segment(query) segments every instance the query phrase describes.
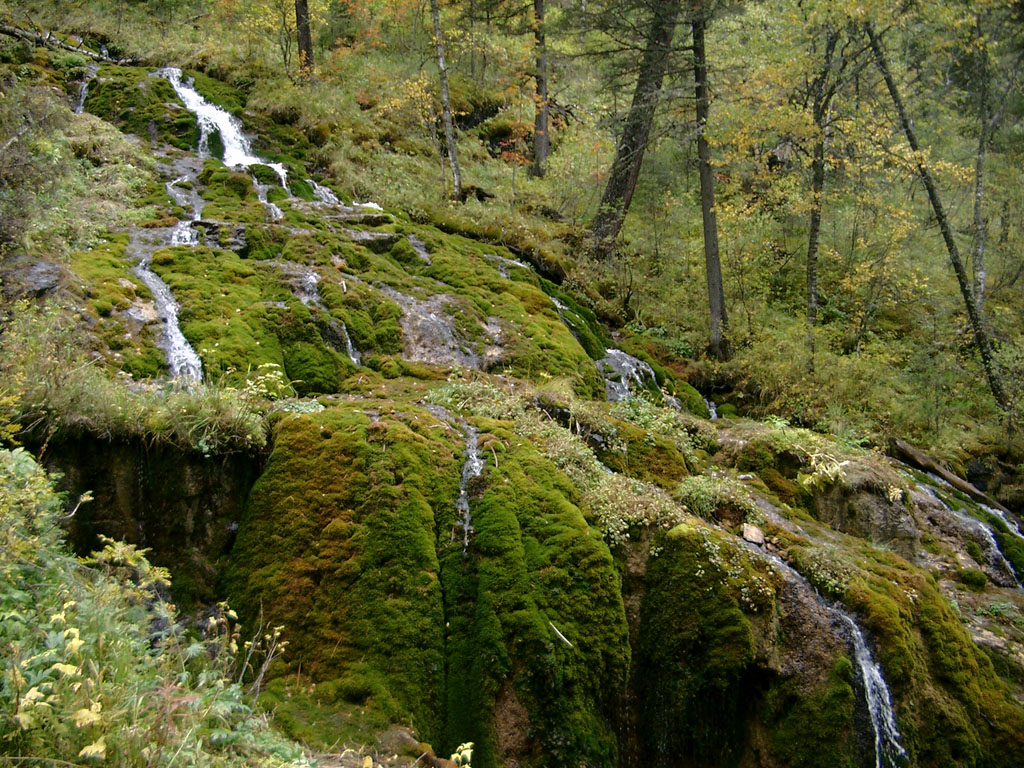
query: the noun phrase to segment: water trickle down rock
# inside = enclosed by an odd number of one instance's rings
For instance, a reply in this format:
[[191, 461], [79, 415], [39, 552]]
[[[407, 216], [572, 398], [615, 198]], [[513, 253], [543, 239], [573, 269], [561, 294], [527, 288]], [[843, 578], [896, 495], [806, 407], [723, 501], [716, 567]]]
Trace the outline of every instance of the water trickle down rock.
[[[958, 526], [966, 535], [958, 538], [969, 538], [979, 545], [987, 562], [981, 563], [988, 577], [999, 586], [1021, 588], [1013, 568], [1002, 553], [990, 528], [981, 521], [959, 509], [955, 509], [944, 502], [933, 487], [923, 483], [918, 483], [918, 488], [924, 492], [937, 506], [950, 515]], [[921, 505], [920, 498], [917, 504]]]
[[460, 480], [459, 495], [456, 503], [456, 507], [462, 527], [463, 533], [464, 556], [468, 556], [468, 548], [473, 528], [468, 493], [468, 486], [473, 479], [480, 476], [484, 467], [484, 462], [479, 456], [478, 438], [479, 432], [476, 428], [464, 423], [462, 427], [465, 437], [465, 459]]
[[479, 370], [485, 370], [504, 361], [503, 332], [498, 318], [488, 318], [488, 324], [480, 326], [489, 343], [480, 344], [464, 341], [458, 337], [454, 322], [445, 311], [446, 305], [455, 301], [452, 297], [446, 294], [436, 294], [422, 300], [409, 296], [381, 283], [374, 286], [398, 304], [402, 311], [400, 322], [402, 330], [403, 359], [437, 365], [459, 365]]
[[[514, 267], [523, 269], [532, 272], [532, 268], [527, 264], [520, 261], [495, 254], [485, 254], [485, 258], [495, 263], [501, 277], [505, 279], [510, 279], [509, 267]], [[564, 323], [564, 318], [561, 313], [567, 308], [554, 297], [550, 297], [558, 310], [560, 315]]]
[[[201, 380], [202, 374], [202, 365], [199, 356], [183, 335], [178, 320], [179, 307], [166, 283], [151, 270], [152, 255], [163, 243], [145, 239], [142, 233], [134, 232], [127, 251], [138, 259], [133, 271], [150, 290], [154, 298], [156, 311], [162, 322], [163, 334], [162, 345], [166, 351], [169, 370], [172, 377], [188, 382]], [[156, 230], [150, 235], [159, 236], [160, 232]]]
[[[226, 111], [207, 102], [192, 86], [191, 81], [183, 83], [181, 70], [173, 67], [167, 67], [157, 71], [156, 75], [167, 79], [187, 109], [196, 115], [200, 136], [198, 150], [200, 157], [209, 157], [209, 137], [215, 131], [219, 132], [224, 149], [223, 160], [225, 166], [248, 169], [254, 165], [265, 165], [273, 169], [279, 177], [281, 186], [287, 191], [287, 171], [283, 164], [267, 162], [252, 153], [250, 141], [244, 134], [240, 122]], [[270, 185], [263, 184], [252, 174], [259, 199], [265, 206], [272, 219], [277, 220], [283, 217], [280, 208], [268, 200], [267, 195]]]
[[[200, 220], [202, 209], [205, 203], [198, 193], [195, 188], [195, 176], [186, 174], [166, 183], [166, 188], [169, 194], [179, 206], [186, 209], [191, 208], [192, 214], [190, 219], [179, 221], [172, 230], [171, 239], [171, 245], [185, 245], [194, 246], [198, 244], [198, 234], [193, 225]], [[178, 186], [184, 182], [192, 182], [193, 186], [190, 191]]]
[[339, 205], [340, 201], [333, 191], [311, 179], [306, 179], [307, 183], [311, 186], [315, 198], [318, 203], [325, 205]]
[[617, 402], [628, 398], [631, 393], [631, 383], [643, 390], [648, 382], [655, 382], [656, 378], [653, 370], [649, 364], [634, 357], [618, 349], [606, 349], [606, 356], [597, 361], [597, 368], [605, 379], [606, 385], [606, 397], [609, 402]]
[[709, 398], [704, 398], [705, 405], [708, 409], [709, 413], [709, 418], [713, 420], [718, 419], [717, 407], [713, 400]]
[[407, 238], [417, 256], [428, 266], [432, 266], [432, 260], [429, 252], [426, 247], [426, 244], [421, 240], [413, 235], [409, 235]]
[[82, 81], [78, 97], [72, 111], [76, 114], [83, 113], [86, 99], [87, 99], [89, 86], [96, 76], [98, 71], [98, 64], [92, 61], [88, 66], [86, 74]]
[[323, 303], [318, 288], [320, 277], [314, 270], [291, 262], [269, 262], [281, 270], [297, 298], [306, 306], [318, 311], [318, 324], [321, 328], [321, 333], [329, 345], [339, 351], [343, 349], [353, 364], [357, 367], [361, 365], [361, 355], [353, 343], [344, 323], [331, 315], [329, 310]]
[[896, 768], [906, 759], [906, 752], [900, 743], [900, 736], [896, 722], [889, 689], [885, 681], [880, 667], [874, 660], [866, 643], [863, 633], [852, 617], [837, 608], [833, 609], [848, 628], [854, 649], [854, 663], [859, 671], [864, 689], [864, 694], [874, 733], [875, 761], [876, 768]]
[[874, 661], [862, 630], [853, 618], [844, 609], [820, 596], [816, 589], [797, 571], [779, 556], [762, 550], [754, 544], [743, 542], [746, 548], [773, 565], [788, 583], [799, 589], [811, 592], [821, 608], [831, 619], [834, 625], [846, 640], [852, 652], [852, 660], [859, 674], [859, 685], [863, 693], [865, 707], [871, 722], [875, 762], [875, 768], [896, 768], [905, 763], [906, 752], [900, 743], [901, 737], [897, 726], [890, 692], [879, 665]]

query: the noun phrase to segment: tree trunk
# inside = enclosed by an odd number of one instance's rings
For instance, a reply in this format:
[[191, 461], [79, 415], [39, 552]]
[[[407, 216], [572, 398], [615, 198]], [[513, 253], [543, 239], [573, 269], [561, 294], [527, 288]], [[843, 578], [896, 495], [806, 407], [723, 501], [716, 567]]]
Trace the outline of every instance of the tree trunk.
[[692, 9], [693, 60], [695, 89], [700, 192], [702, 215], [705, 259], [710, 317], [710, 333], [709, 348], [712, 355], [721, 361], [729, 358], [729, 348], [725, 333], [727, 329], [727, 319], [722, 279], [715, 205], [714, 174], [710, 157], [710, 149], [705, 136], [709, 114], [708, 80], [704, 37], [707, 15], [701, 0], [693, 0]]
[[896, 110], [908, 143], [915, 154], [917, 171], [925, 187], [951, 261], [963, 299], [991, 392], [999, 407], [1005, 411], [1010, 408], [1000, 375], [994, 363], [991, 342], [974, 298], [971, 285], [933, 179], [920, 153], [920, 146], [881, 47], [879, 39], [874, 32], [872, 25], [868, 23], [864, 25], [877, 66], [882, 75]]
[[827, 36], [822, 69], [813, 84], [813, 95], [812, 116], [819, 133], [813, 149], [812, 166], [812, 195], [806, 263], [806, 280], [808, 339], [810, 357], [809, 368], [814, 371], [814, 329], [817, 325], [818, 303], [818, 257], [826, 168], [825, 156], [830, 134], [830, 114], [831, 91], [827, 88], [832, 65], [832, 56], [838, 41], [838, 33], [830, 30]]
[[314, 66], [313, 51], [308, 4], [308, 0], [295, 0], [296, 25], [298, 49], [299, 73], [300, 79], [307, 80], [311, 78]]
[[535, 81], [536, 87], [535, 104], [534, 153], [533, 175], [540, 177], [544, 176], [550, 151], [548, 84], [548, 63], [545, 34], [545, 9], [544, 0], [534, 0], [534, 29], [536, 64]]
[[450, 100], [450, 96], [445, 59], [443, 38], [440, 23], [439, 0], [431, 0], [430, 5], [436, 48], [437, 61], [441, 85], [442, 115], [449, 161], [451, 167], [453, 180], [453, 199], [460, 200], [462, 196], [461, 174], [458, 159]]
[[660, 99], [662, 84], [666, 72], [680, 6], [679, 0], [656, 0], [632, 102], [611, 169], [599, 210], [592, 224], [592, 232], [598, 252], [607, 252], [620, 230], [634, 192], [656, 109]]
[[[988, 75], [987, 68], [983, 63], [980, 75], [979, 94], [979, 134], [975, 164], [973, 215], [974, 239], [972, 253], [972, 266], [974, 285], [974, 298], [978, 314], [982, 315], [986, 281], [986, 273], [984, 260], [987, 236], [987, 227], [984, 217], [983, 205], [984, 187], [984, 168], [988, 144], [991, 133], [988, 112]], [[983, 58], [988, 54], [983, 47], [980, 54]]]

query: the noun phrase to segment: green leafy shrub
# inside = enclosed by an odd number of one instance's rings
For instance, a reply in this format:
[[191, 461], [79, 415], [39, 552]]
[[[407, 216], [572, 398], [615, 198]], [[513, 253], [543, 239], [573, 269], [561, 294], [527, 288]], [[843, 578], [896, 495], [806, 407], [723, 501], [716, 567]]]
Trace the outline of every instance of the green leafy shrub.
[[[68, 554], [59, 525], [63, 504], [45, 473], [27, 452], [0, 450], [0, 579], [5, 586], [0, 592], [0, 642], [5, 650], [0, 659], [0, 742], [3, 753], [24, 764], [102, 763], [107, 766], [236, 765], [308, 765], [300, 748], [276, 735], [252, 708], [240, 682], [247, 661], [259, 659], [258, 643], [239, 648], [239, 629], [227, 607], [208, 620], [203, 637], [193, 637], [180, 630], [172, 607], [158, 597], [168, 585], [165, 570], [151, 566], [140, 549], [111, 541], [84, 564]], [[239, 650], [244, 664], [235, 662]]]

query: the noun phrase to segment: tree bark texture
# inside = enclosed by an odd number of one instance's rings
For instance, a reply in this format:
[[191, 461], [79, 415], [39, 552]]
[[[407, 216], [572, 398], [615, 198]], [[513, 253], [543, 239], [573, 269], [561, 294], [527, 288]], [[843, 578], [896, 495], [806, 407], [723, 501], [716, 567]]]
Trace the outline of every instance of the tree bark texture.
[[452, 170], [453, 186], [453, 199], [460, 200], [462, 196], [461, 174], [459, 164], [451, 108], [449, 87], [445, 60], [444, 45], [440, 22], [439, 0], [431, 0], [430, 5], [436, 49], [436, 54], [441, 87], [442, 117], [449, 161]]
[[710, 331], [709, 348], [712, 355], [722, 361], [729, 357], [728, 343], [725, 335], [727, 328], [727, 318], [723, 287], [715, 206], [714, 172], [711, 164], [710, 149], [706, 137], [706, 131], [709, 115], [709, 100], [705, 45], [705, 28], [707, 20], [707, 13], [700, 0], [695, 0], [692, 5], [693, 64], [695, 89], [700, 192], [706, 271], [710, 317]]
[[311, 77], [314, 64], [313, 51], [308, 4], [308, 0], [295, 0], [296, 25], [300, 79], [307, 79]]
[[545, 174], [547, 161], [550, 153], [549, 118], [548, 83], [548, 62], [545, 33], [545, 7], [544, 0], [534, 0], [534, 26], [536, 69], [534, 77], [536, 86], [535, 99], [534, 158], [532, 173], [540, 178]]
[[1000, 375], [995, 365], [991, 342], [973, 294], [971, 284], [932, 176], [920, 153], [920, 146], [894, 79], [890, 71], [878, 37], [869, 23], [864, 26], [877, 67], [881, 73], [909, 144], [916, 157], [916, 168], [926, 190], [948, 252], [966, 309], [991, 392], [999, 407], [1005, 411], [1010, 408]]
[[591, 227], [597, 250], [607, 252], [620, 230], [634, 192], [657, 106], [660, 100], [663, 81], [667, 68], [680, 7], [680, 0], [655, 0], [653, 15], [647, 36], [631, 107], [625, 121], [622, 137], [619, 143], [599, 209]]
[[814, 329], [818, 323], [819, 292], [818, 287], [818, 258], [826, 169], [826, 155], [831, 129], [829, 116], [832, 96], [835, 91], [827, 86], [832, 66], [832, 59], [839, 36], [834, 30], [828, 30], [822, 67], [812, 84], [813, 92], [812, 115], [818, 134], [814, 145], [812, 159], [812, 194], [806, 263], [806, 280], [808, 337], [810, 357], [810, 369], [814, 370]]
[[[989, 121], [988, 75], [987, 68], [983, 63], [980, 75], [978, 108], [979, 112], [979, 136], [975, 161], [973, 219], [974, 238], [972, 253], [972, 268], [974, 284], [974, 297], [978, 313], [982, 314], [986, 284], [985, 254], [987, 235], [987, 226], [984, 216], [983, 206], [984, 190], [984, 168], [987, 150], [993, 127]], [[983, 48], [981, 54], [983, 61], [987, 53]]]

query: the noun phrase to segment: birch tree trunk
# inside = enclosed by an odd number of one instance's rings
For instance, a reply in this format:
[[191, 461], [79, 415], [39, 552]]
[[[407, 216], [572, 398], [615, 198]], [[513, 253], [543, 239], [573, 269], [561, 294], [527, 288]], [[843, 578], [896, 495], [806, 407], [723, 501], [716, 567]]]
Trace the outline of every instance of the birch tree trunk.
[[445, 60], [444, 45], [440, 22], [439, 0], [431, 0], [430, 6], [436, 49], [436, 54], [441, 86], [442, 117], [449, 161], [452, 170], [453, 186], [453, 199], [461, 201], [462, 195], [461, 173], [459, 165], [450, 100], [450, 94]]

